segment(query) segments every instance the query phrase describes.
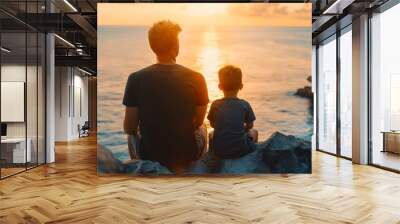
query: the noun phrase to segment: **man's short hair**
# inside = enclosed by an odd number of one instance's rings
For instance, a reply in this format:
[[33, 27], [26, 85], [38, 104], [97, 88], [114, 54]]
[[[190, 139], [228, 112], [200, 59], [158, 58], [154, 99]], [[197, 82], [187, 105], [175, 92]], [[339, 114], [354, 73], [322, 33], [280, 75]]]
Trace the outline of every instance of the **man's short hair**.
[[168, 20], [164, 20], [153, 24], [153, 26], [149, 29], [148, 34], [148, 38], [150, 46], [154, 53], [158, 55], [164, 55], [169, 53], [175, 48], [178, 43], [178, 35], [181, 31], [181, 27], [177, 24]]
[[242, 86], [242, 73], [241, 69], [232, 65], [226, 65], [219, 70], [218, 73], [220, 87], [222, 90], [229, 91], [234, 91], [239, 90]]

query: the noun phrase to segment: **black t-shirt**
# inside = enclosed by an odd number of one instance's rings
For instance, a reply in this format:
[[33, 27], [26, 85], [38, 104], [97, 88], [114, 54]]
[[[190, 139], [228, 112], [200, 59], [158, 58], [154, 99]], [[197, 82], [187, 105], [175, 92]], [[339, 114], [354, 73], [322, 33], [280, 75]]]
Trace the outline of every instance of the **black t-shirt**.
[[212, 140], [210, 143], [210, 148], [214, 151], [216, 155], [222, 158], [238, 158], [250, 152], [254, 149], [254, 145], [244, 127], [244, 123], [251, 123], [256, 119], [255, 115], [250, 105], [247, 101], [234, 97], [236, 98], [224, 98], [214, 101], [211, 106], [208, 116], [209, 121], [214, 125], [214, 134]]
[[201, 74], [180, 65], [170, 65], [154, 64], [130, 75], [127, 82], [123, 102], [126, 107], [137, 107], [139, 112], [139, 128], [142, 138], [140, 144], [140, 153], [142, 159], [157, 161], [168, 167], [178, 164], [187, 163], [195, 159], [198, 154], [194, 133], [195, 129], [194, 124], [194, 119], [196, 106], [200, 106], [207, 105], [209, 101], [206, 84], [204, 78]]

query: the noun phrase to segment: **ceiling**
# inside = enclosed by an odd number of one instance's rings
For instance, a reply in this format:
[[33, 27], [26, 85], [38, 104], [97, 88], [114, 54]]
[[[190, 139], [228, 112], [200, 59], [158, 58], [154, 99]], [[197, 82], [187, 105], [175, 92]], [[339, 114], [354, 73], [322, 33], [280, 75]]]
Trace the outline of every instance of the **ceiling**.
[[[92, 0], [47, 0], [47, 6], [45, 0], [34, 1], [16, 0], [1, 0], [0, 5], [0, 24], [2, 32], [2, 45], [8, 49], [12, 49], [12, 51], [6, 54], [2, 52], [2, 59], [15, 62], [24, 59], [26, 54], [28, 59], [33, 58], [37, 49], [36, 45], [30, 43], [32, 38], [40, 33], [47, 32], [53, 32], [57, 35], [55, 39], [55, 43], [56, 65], [78, 66], [96, 75], [97, 60], [96, 59], [97, 37], [96, 33], [97, 23], [96, 1]], [[27, 36], [27, 45], [25, 42], [25, 36]], [[34, 35], [29, 34], [31, 31]]]
[[363, 13], [371, 12], [387, 2], [392, 1], [398, 1], [396, 0], [313, 0], [313, 18], [312, 31], [313, 43], [316, 44], [330, 36], [335, 33], [339, 30], [352, 23], [352, 19], [358, 16]]

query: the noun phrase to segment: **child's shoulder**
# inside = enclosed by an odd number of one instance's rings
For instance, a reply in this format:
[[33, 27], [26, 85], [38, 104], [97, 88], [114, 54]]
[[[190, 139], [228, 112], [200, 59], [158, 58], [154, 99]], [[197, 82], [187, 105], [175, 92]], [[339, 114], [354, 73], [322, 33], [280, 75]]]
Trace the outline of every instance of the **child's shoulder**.
[[214, 100], [211, 104], [211, 106], [216, 106], [224, 102], [224, 98], [222, 98]]
[[237, 98], [240, 102], [244, 103], [249, 104], [247, 100], [246, 102], [246, 100], [241, 98]]
[[247, 111], [252, 109], [252, 108], [249, 102], [243, 99], [238, 98], [237, 100], [238, 104], [239, 106], [240, 104], [240, 107]]
[[247, 107], [250, 106], [250, 103], [247, 101], [243, 99], [239, 98], [237, 98], [238, 102], [239, 102], [243, 105]]
[[243, 99], [239, 98], [228, 98], [230, 99], [224, 98], [220, 98], [218, 99], [217, 99], [212, 102], [212, 106], [217, 106], [222, 104], [229, 103], [229, 104], [233, 102], [239, 103], [239, 104], [247, 107], [250, 106], [249, 102]]

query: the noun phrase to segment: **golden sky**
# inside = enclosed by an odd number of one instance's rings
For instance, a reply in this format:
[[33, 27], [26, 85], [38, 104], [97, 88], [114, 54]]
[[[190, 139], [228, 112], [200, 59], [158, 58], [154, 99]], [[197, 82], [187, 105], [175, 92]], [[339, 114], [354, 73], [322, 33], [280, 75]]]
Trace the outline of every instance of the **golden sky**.
[[169, 19], [182, 25], [223, 25], [246, 26], [252, 25], [261, 26], [299, 26], [306, 27], [311, 26], [311, 3], [171, 3], [137, 3], [133, 4], [129, 3], [98, 3], [98, 25], [104, 25], [147, 26], [152, 24], [157, 21]]

